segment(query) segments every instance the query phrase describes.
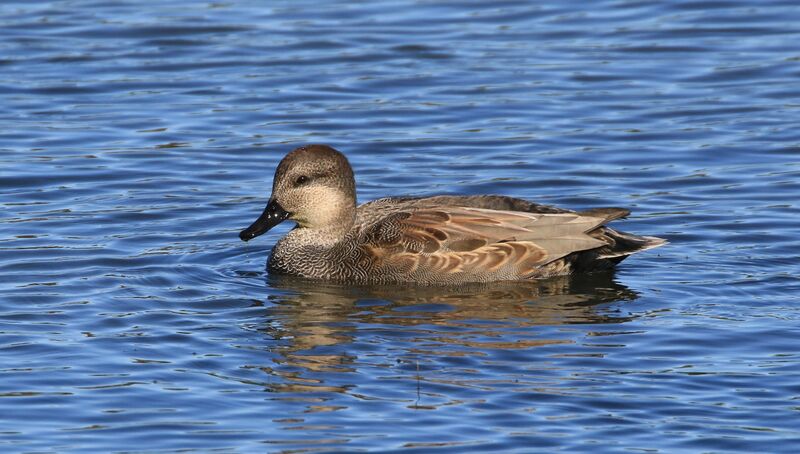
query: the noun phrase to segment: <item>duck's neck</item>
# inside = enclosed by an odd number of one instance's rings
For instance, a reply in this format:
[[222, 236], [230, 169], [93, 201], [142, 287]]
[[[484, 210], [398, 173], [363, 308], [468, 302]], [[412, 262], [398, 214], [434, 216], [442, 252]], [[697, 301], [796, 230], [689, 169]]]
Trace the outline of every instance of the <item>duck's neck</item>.
[[309, 228], [297, 227], [277, 242], [273, 248], [268, 262], [269, 270], [312, 278], [333, 277], [341, 273], [343, 257], [341, 245], [345, 243], [350, 228], [313, 229]]
[[323, 227], [312, 228], [299, 226], [288, 233], [283, 239], [300, 246], [305, 245], [312, 246], [323, 249], [330, 249], [343, 240], [351, 230], [353, 225], [353, 219], [348, 222], [343, 222]]
[[334, 198], [328, 197], [328, 203], [315, 208], [312, 216], [302, 214], [291, 218], [299, 224], [294, 229], [276, 243], [271, 254], [269, 265], [272, 270], [309, 277], [322, 277], [337, 272], [343, 260], [339, 245], [343, 244], [353, 228], [356, 215], [355, 199], [351, 197], [342, 197]]

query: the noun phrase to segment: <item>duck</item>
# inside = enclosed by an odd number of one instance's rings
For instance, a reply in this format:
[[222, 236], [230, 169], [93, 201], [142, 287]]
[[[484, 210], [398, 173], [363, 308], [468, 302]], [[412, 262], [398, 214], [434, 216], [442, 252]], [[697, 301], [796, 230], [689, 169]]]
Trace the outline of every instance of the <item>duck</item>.
[[531, 202], [520, 198], [500, 195], [443, 195], [423, 197], [387, 197], [357, 205], [354, 172], [346, 156], [329, 145], [313, 144], [294, 149], [281, 160], [274, 174], [271, 196], [261, 215], [238, 235], [242, 241], [249, 241], [285, 221], [295, 221], [295, 227], [275, 243], [266, 262], [269, 273], [356, 284], [396, 284], [451, 285], [505, 281], [525, 281], [610, 269], [632, 254], [665, 245], [665, 239], [627, 233], [608, 227], [607, 223], [627, 217], [631, 212], [623, 208], [599, 208], [577, 211]]

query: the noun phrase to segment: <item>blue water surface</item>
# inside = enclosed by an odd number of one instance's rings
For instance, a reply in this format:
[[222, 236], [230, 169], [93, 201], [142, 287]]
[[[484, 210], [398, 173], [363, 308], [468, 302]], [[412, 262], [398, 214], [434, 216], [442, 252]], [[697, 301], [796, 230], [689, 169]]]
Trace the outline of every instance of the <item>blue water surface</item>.
[[[335, 2], [22, 0], [0, 2], [0, 452], [354, 452], [800, 452], [800, 9], [796, 1], [409, 1]], [[314, 284], [267, 275], [264, 265], [270, 246], [291, 226], [283, 226], [245, 245], [236, 237], [264, 208], [275, 166], [287, 151], [306, 143], [328, 143], [347, 154], [356, 172], [360, 201], [400, 194], [504, 194], [575, 209], [621, 205], [634, 213], [617, 228], [670, 239], [670, 245], [629, 258], [613, 273], [481, 287], [430, 289]]]

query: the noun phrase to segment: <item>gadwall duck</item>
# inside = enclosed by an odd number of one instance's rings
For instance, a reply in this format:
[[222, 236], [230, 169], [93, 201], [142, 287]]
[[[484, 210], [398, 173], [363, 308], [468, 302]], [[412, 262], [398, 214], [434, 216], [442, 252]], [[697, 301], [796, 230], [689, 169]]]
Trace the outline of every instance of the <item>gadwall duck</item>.
[[611, 268], [630, 254], [663, 245], [663, 239], [620, 232], [605, 226], [607, 222], [627, 216], [630, 211], [620, 208], [603, 208], [577, 212], [504, 196], [491, 195], [469, 196], [399, 197], [383, 198], [357, 206], [353, 171], [345, 156], [328, 145], [310, 145], [297, 148], [284, 157], [276, 169], [270, 201], [259, 218], [239, 235], [244, 242], [252, 239], [285, 220], [294, 220], [297, 226], [275, 244], [268, 260], [269, 272], [355, 283], [395, 283], [448, 284], [535, 279]]

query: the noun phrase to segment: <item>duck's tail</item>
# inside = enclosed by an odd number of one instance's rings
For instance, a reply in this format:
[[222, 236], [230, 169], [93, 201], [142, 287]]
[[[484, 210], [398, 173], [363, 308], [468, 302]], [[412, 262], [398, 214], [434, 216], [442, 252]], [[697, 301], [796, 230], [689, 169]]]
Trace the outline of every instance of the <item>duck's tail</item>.
[[[612, 263], [615, 264], [621, 261], [629, 255], [662, 246], [667, 243], [667, 240], [657, 237], [636, 235], [619, 231], [604, 225], [588, 233], [608, 244], [596, 250], [595, 260], [607, 260]], [[579, 214], [606, 218], [604, 223], [623, 218], [630, 214], [629, 210], [622, 208], [599, 208], [582, 212]]]
[[665, 245], [668, 241], [661, 238], [650, 236], [641, 236], [615, 230], [605, 226], [600, 233], [603, 239], [608, 242], [608, 246], [600, 248], [598, 256], [599, 259], [609, 259], [619, 261], [632, 254], [659, 247]]

